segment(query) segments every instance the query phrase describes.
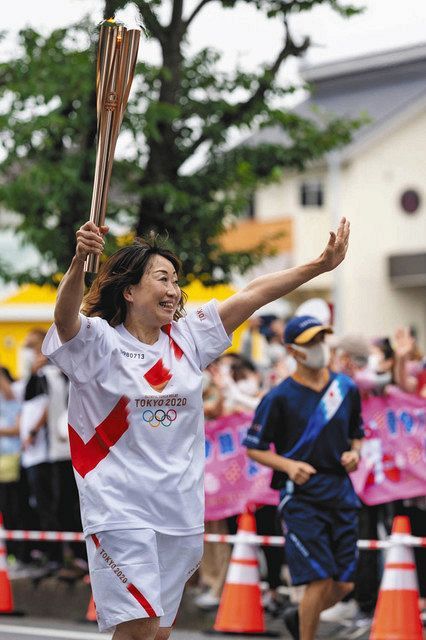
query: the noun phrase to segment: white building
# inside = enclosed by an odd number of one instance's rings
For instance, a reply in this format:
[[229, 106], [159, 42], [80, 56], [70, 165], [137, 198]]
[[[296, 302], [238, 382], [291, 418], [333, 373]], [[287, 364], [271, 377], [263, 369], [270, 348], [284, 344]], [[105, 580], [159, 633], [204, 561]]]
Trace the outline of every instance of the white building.
[[[426, 346], [426, 45], [411, 47], [304, 69], [303, 76], [313, 87], [312, 97], [295, 109], [299, 114], [312, 118], [312, 105], [317, 105], [320, 110], [340, 116], [355, 117], [365, 114], [371, 120], [355, 133], [352, 143], [303, 173], [286, 173], [281, 183], [263, 187], [255, 195], [253, 214], [258, 223], [285, 221], [291, 230], [291, 249], [281, 256], [283, 265], [299, 264], [316, 256], [340, 216], [344, 215], [350, 219], [352, 227], [350, 251], [346, 261], [335, 274], [326, 274], [303, 287], [293, 298], [295, 304], [309, 297], [320, 295], [334, 305], [336, 329], [340, 332], [364, 331], [368, 336], [391, 335], [399, 325], [413, 325], [418, 332], [421, 345]], [[250, 145], [266, 142], [285, 142], [285, 136], [279, 128], [269, 128], [254, 134], [248, 141]]]

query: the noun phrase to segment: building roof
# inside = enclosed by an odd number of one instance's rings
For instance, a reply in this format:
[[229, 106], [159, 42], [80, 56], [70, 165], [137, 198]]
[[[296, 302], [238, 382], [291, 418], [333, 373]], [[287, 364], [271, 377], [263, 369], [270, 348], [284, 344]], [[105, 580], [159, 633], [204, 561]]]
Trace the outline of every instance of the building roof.
[[[317, 120], [319, 116], [315, 111], [340, 117], [351, 118], [366, 116], [370, 121], [353, 134], [352, 147], [382, 128], [418, 103], [423, 107], [426, 103], [426, 43], [412, 46], [315, 66], [304, 66], [301, 70], [303, 79], [311, 85], [312, 95], [305, 101], [295, 107], [294, 111], [301, 116]], [[263, 129], [252, 135], [245, 143], [252, 146], [264, 143], [277, 143], [288, 144], [288, 139], [284, 131], [278, 126]]]
[[259, 244], [263, 243], [267, 244], [269, 249], [280, 254], [291, 251], [293, 247], [293, 236], [292, 221], [290, 217], [284, 219], [269, 221], [247, 220], [238, 220], [236, 225], [227, 230], [220, 238], [220, 243], [223, 250], [228, 252], [249, 251], [254, 250]]

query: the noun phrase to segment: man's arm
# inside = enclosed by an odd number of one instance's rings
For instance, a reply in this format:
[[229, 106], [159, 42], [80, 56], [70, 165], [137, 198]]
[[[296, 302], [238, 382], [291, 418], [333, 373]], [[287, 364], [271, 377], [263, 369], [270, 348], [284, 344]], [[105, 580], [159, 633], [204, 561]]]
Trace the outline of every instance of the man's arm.
[[361, 439], [352, 439], [351, 442], [351, 449], [343, 453], [341, 457], [341, 463], [347, 472], [350, 473], [357, 470], [361, 457], [361, 451], [363, 440]]
[[258, 309], [270, 302], [286, 295], [301, 285], [322, 273], [333, 270], [343, 261], [348, 248], [350, 225], [346, 219], [342, 217], [337, 233], [331, 232], [327, 246], [319, 258], [307, 264], [287, 270], [261, 276], [252, 281], [243, 289], [219, 305], [219, 314], [226, 332], [230, 334], [243, 322], [248, 318]]
[[247, 452], [248, 456], [253, 460], [276, 471], [284, 473], [294, 482], [299, 485], [304, 485], [316, 471], [314, 467], [308, 463], [294, 460], [284, 457], [269, 450], [248, 449]]

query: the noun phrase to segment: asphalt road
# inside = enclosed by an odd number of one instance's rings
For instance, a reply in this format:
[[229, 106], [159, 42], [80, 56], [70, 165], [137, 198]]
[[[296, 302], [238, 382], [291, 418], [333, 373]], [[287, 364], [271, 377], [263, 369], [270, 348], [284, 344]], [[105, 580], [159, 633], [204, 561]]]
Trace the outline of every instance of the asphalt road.
[[[22, 619], [3, 617], [0, 620], [0, 640], [94, 640], [111, 640], [111, 634], [102, 634], [97, 631], [96, 625], [69, 624], [52, 620], [36, 618], [28, 618]], [[173, 640], [206, 640], [209, 636], [201, 632], [195, 631], [179, 630], [175, 630], [172, 636]], [[224, 638], [247, 640], [241, 636], [220, 636]]]
[[[95, 624], [86, 624], [70, 623], [49, 618], [26, 618], [0, 617], [0, 640], [111, 640], [111, 634], [102, 634], [98, 632]], [[338, 630], [329, 624], [328, 627], [322, 629], [319, 638], [327, 638], [327, 640], [368, 640], [368, 630], [354, 629]], [[201, 631], [176, 629], [172, 636], [173, 640], [207, 640], [210, 635]], [[221, 635], [222, 640], [247, 640], [247, 636]], [[290, 637], [280, 627], [280, 638], [285, 639]], [[250, 636], [255, 640], [257, 636]]]

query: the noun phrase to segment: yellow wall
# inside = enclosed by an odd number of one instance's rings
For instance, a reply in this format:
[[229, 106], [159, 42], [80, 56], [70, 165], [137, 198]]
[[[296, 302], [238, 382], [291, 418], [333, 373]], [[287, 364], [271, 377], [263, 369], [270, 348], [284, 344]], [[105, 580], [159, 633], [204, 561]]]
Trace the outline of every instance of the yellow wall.
[[37, 322], [0, 322], [0, 365], [6, 367], [10, 372], [13, 377], [19, 377], [20, 373], [18, 370], [18, 355], [19, 349], [23, 343], [28, 332], [35, 327], [47, 330], [51, 323]]

